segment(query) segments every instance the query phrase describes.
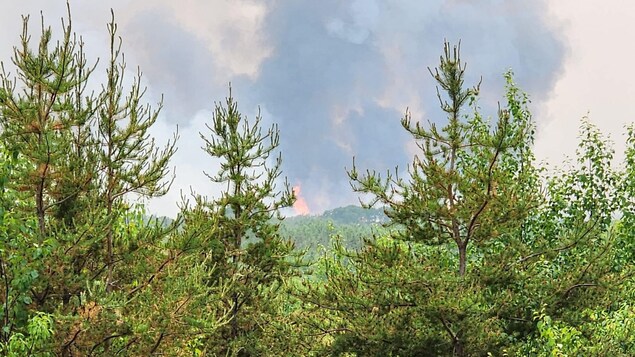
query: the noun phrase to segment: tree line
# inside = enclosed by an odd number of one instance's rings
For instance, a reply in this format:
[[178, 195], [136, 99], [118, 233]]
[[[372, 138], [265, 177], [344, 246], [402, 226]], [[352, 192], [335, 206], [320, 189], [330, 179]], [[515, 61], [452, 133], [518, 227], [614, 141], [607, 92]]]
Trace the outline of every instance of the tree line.
[[218, 172], [205, 172], [211, 181], [226, 188], [217, 198], [194, 193], [181, 204], [179, 216], [172, 222], [149, 219], [142, 204], [133, 204], [134, 197], [157, 197], [166, 194], [174, 177], [169, 167], [179, 134], [161, 146], [148, 134], [158, 117], [162, 103], [146, 104], [140, 71], [129, 81], [114, 16], [107, 27], [111, 45], [103, 83], [95, 83], [94, 73], [102, 68], [86, 58], [83, 40], [72, 31], [70, 10], [57, 37], [42, 19], [42, 31], [33, 40], [27, 16], [10, 65], [3, 63], [0, 82], [0, 353], [9, 356], [436, 356], [507, 356], [628, 355], [635, 349], [635, 297], [633, 261], [635, 253], [635, 126], [628, 126], [626, 158], [620, 169], [611, 165], [614, 152], [600, 132], [587, 120], [582, 120], [576, 165], [551, 174], [537, 164], [532, 152], [535, 128], [527, 96], [514, 82], [512, 72], [506, 72], [505, 97], [493, 119], [482, 115], [478, 102], [479, 86], [465, 86], [465, 66], [458, 47], [445, 43], [438, 67], [429, 70], [437, 85], [439, 103], [447, 118], [427, 123], [414, 122], [407, 110], [400, 123], [420, 148], [405, 171], [377, 172], [352, 166], [348, 173], [353, 190], [370, 199], [363, 206], [381, 208], [387, 217], [385, 228], [366, 232], [358, 244], [344, 244], [335, 231], [327, 249], [304, 256], [308, 236], [324, 227], [295, 228], [294, 233], [281, 229], [281, 210], [296, 201], [293, 191], [282, 175], [278, 126], [263, 128], [259, 114], [251, 121], [241, 114], [232, 93], [215, 107], [205, 132], [199, 133], [204, 152], [222, 162]]

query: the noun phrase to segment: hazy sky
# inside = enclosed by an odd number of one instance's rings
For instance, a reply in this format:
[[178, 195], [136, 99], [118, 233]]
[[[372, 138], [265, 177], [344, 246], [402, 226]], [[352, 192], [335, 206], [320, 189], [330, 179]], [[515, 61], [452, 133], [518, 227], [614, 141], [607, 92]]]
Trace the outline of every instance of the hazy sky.
[[[356, 202], [357, 196], [350, 189], [345, 170], [355, 157], [359, 167], [383, 170], [409, 162], [415, 147], [398, 123], [407, 106], [415, 119], [442, 122], [437, 106], [435, 87], [426, 68], [436, 66], [444, 39], [462, 43], [462, 57], [468, 64], [468, 83], [483, 78], [481, 103], [486, 115], [495, 115], [492, 109], [503, 96], [503, 73], [510, 68], [515, 72], [517, 83], [532, 97], [532, 108], [538, 127], [536, 151], [538, 158], [556, 164], [575, 152], [579, 119], [586, 115], [616, 142], [618, 153], [623, 147], [623, 126], [634, 120], [635, 74], [631, 68], [635, 62], [633, 13], [635, 6], [626, 1], [599, 1], [407, 0], [181, 0], [121, 0], [94, 2], [71, 0], [74, 30], [84, 38], [90, 58], [105, 57], [107, 50], [106, 22], [110, 19], [110, 8], [114, 9], [130, 71], [140, 66], [148, 89], [147, 102], [154, 103], [164, 94], [164, 109], [153, 133], [159, 141], [166, 141], [178, 125], [181, 138], [174, 162], [177, 178], [169, 195], [150, 204], [152, 212], [174, 216], [179, 195], [193, 190], [213, 197], [216, 192], [201, 171], [215, 172], [218, 164], [204, 155], [198, 133], [210, 119], [214, 102], [224, 100], [230, 80], [241, 111], [252, 119], [260, 107], [264, 124], [279, 123], [285, 174], [293, 185], [299, 185], [311, 213]], [[64, 1], [25, 0], [4, 4], [0, 17], [0, 60], [10, 64], [11, 49], [19, 40], [22, 14], [31, 14], [31, 25], [35, 33], [39, 27], [39, 11], [43, 11], [46, 23], [57, 29], [66, 10]]]

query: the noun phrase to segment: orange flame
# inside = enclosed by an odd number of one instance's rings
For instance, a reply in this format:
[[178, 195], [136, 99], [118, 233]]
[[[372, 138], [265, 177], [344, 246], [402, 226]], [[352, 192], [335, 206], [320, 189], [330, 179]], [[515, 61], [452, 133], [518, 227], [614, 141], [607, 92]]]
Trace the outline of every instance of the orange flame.
[[293, 203], [293, 208], [296, 214], [301, 215], [308, 215], [310, 212], [307, 202], [301, 194], [301, 189], [300, 185], [298, 185], [293, 187], [293, 192], [296, 198], [296, 200], [294, 204]]

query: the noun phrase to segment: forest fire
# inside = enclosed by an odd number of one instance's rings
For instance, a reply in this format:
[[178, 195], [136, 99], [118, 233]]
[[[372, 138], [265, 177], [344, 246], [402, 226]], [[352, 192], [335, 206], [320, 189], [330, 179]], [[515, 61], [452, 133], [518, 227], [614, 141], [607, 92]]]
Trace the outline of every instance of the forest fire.
[[294, 212], [299, 215], [308, 215], [310, 212], [307, 202], [301, 194], [301, 189], [300, 185], [297, 185], [293, 187], [293, 192], [296, 197], [296, 201], [293, 205]]

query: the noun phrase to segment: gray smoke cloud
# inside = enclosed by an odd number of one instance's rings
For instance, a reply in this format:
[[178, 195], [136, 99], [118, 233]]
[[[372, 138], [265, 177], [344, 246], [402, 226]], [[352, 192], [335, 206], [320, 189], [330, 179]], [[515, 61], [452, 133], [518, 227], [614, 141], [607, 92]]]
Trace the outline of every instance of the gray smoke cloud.
[[444, 38], [456, 43], [461, 39], [463, 59], [468, 62], [468, 83], [475, 83], [483, 76], [483, 108], [492, 110], [501, 96], [504, 83], [501, 73], [513, 67], [518, 82], [538, 101], [548, 94], [559, 72], [563, 59], [563, 45], [547, 19], [545, 2], [459, 1], [389, 1], [359, 0], [348, 2], [325, 0], [318, 2], [307, 0], [288, 2], [275, 2], [266, 21], [265, 30], [272, 41], [275, 53], [263, 62], [260, 76], [255, 83], [262, 104], [281, 126], [284, 140], [282, 146], [287, 162], [287, 174], [301, 182], [309, 203], [320, 209], [351, 202], [357, 196], [350, 191], [344, 168], [351, 166], [351, 157], [356, 156], [359, 167], [383, 170], [399, 165], [403, 168], [412, 155], [407, 149], [408, 138], [398, 123], [407, 105], [411, 108], [415, 118], [439, 122], [445, 117], [439, 112], [434, 84], [426, 68], [437, 65]]
[[[412, 143], [398, 122], [408, 106], [415, 119], [439, 122], [444, 119], [439, 111], [434, 84], [426, 68], [436, 66], [445, 38], [454, 44], [461, 39], [463, 59], [468, 62], [468, 83], [476, 83], [482, 75], [482, 107], [490, 114], [503, 93], [503, 72], [512, 67], [521, 86], [537, 104], [546, 99], [560, 73], [566, 52], [556, 21], [548, 16], [547, 1], [453, 0], [374, 0], [214, 1], [194, 0], [175, 2], [167, 0], [117, 1], [89, 5], [78, 0], [71, 2], [75, 29], [85, 36], [87, 47], [103, 58], [107, 43], [105, 26], [112, 6], [116, 14], [130, 70], [140, 65], [149, 88], [147, 100], [153, 104], [164, 94], [164, 110], [154, 134], [159, 141], [166, 140], [178, 124], [181, 138], [174, 162], [178, 174], [172, 192], [162, 199], [151, 202], [151, 209], [160, 214], [174, 215], [180, 191], [188, 192], [190, 186], [200, 193], [217, 194], [202, 174], [203, 170], [213, 173], [218, 164], [203, 155], [198, 134], [210, 118], [214, 101], [223, 101], [230, 81], [241, 109], [251, 119], [261, 108], [264, 124], [279, 123], [285, 174], [293, 185], [301, 185], [303, 194], [312, 212], [356, 202], [358, 196], [351, 191], [344, 167], [350, 168], [354, 156], [359, 167], [383, 170], [399, 165], [403, 169], [413, 155]], [[0, 56], [7, 63], [9, 44], [17, 44], [19, 14], [44, 12], [47, 22], [55, 26], [64, 9], [64, 3], [33, 0], [9, 5], [2, 15]]]

